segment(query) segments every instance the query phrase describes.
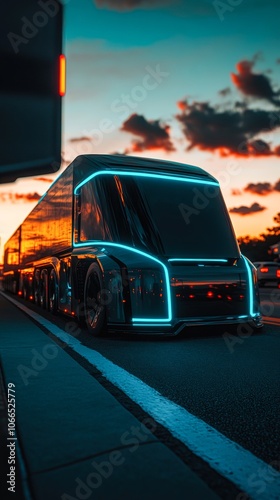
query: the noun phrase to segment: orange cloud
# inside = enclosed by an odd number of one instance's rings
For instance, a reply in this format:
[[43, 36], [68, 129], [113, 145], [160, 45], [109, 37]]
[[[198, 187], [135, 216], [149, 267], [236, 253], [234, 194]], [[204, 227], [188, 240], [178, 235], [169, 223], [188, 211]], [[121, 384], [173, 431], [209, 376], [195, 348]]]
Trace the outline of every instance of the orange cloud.
[[10, 202], [14, 203], [21, 202], [32, 202], [37, 201], [42, 197], [37, 192], [29, 193], [19, 193], [7, 192], [3, 192], [1, 193], [0, 194], [0, 201], [5, 203], [6, 202]]
[[32, 180], [43, 182], [50, 183], [54, 182], [52, 181], [54, 180], [46, 177], [37, 177], [39, 178], [35, 178]]
[[126, 11], [141, 8], [159, 8], [168, 4], [172, 4], [172, 0], [95, 0], [96, 6], [100, 8], [105, 8], [120, 11]]
[[229, 209], [229, 212], [232, 213], [242, 216], [250, 215], [256, 213], [266, 210], [266, 207], [262, 206], [258, 203], [254, 203], [250, 206], [244, 206], [236, 207]]
[[273, 190], [273, 186], [268, 182], [260, 182], [256, 183], [250, 183], [244, 188], [244, 192], [245, 191], [263, 196], [270, 194]]
[[279, 91], [275, 92], [272, 87], [272, 86], [268, 77], [262, 74], [253, 73], [252, 69], [255, 61], [242, 60], [236, 64], [237, 74], [231, 72], [231, 79], [234, 85], [245, 95], [251, 96], [256, 98], [260, 98], [268, 100], [273, 103], [279, 105], [280, 103], [275, 97], [279, 94]]
[[74, 143], [83, 141], [84, 143], [84, 141], [91, 142], [91, 138], [87, 136], [80, 136], [82, 137], [73, 138], [69, 139], [69, 140], [70, 143]]

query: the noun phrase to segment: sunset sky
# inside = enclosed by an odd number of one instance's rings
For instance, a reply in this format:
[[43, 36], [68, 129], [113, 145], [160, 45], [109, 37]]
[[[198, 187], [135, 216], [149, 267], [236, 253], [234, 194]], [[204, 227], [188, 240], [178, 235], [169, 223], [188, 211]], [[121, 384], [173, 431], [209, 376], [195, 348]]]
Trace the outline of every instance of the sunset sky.
[[[237, 236], [257, 235], [273, 224], [272, 218], [280, 209], [280, 38], [279, 34], [280, 4], [278, 0], [227, 0], [223, 1], [189, 0], [65, 0], [64, 49], [67, 59], [67, 92], [63, 102], [63, 168], [79, 153], [122, 153], [173, 160], [200, 166], [208, 171], [220, 181], [224, 196]], [[0, 222], [1, 254], [5, 243], [59, 173], [20, 180], [0, 186]]]

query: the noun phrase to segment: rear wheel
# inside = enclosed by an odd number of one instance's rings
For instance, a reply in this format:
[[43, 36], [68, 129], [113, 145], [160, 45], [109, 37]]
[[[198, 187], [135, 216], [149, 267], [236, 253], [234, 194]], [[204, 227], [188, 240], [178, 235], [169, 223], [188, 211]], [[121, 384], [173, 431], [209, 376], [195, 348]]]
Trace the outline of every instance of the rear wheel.
[[40, 304], [42, 308], [47, 309], [48, 305], [48, 274], [46, 269], [42, 270], [40, 278]]
[[27, 284], [26, 280], [24, 280], [23, 287], [23, 298], [24, 300], [28, 300], [29, 296], [28, 289], [28, 282]]
[[34, 279], [34, 301], [36, 305], [40, 305], [40, 288], [41, 286], [40, 281], [41, 283], [40, 276], [40, 272], [38, 268], [35, 272]]
[[52, 314], [56, 313], [58, 309], [58, 283], [56, 273], [54, 269], [52, 269], [50, 273], [49, 280], [49, 309]]
[[85, 283], [84, 297], [85, 311], [85, 318], [88, 329], [93, 336], [100, 336], [105, 333], [106, 329], [106, 308], [102, 300], [102, 277], [101, 272], [99, 266], [95, 263], [90, 265], [87, 273]]

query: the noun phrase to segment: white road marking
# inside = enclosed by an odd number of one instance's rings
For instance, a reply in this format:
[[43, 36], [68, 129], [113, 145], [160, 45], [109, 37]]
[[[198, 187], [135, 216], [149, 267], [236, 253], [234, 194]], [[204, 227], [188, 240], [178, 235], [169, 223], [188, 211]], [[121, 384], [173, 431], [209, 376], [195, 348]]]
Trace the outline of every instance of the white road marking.
[[138, 378], [112, 362], [99, 353], [85, 346], [78, 340], [65, 332], [57, 326], [9, 296], [2, 295], [35, 320], [68, 346], [98, 369], [109, 381], [119, 388], [131, 399], [139, 405], [158, 422], [170, 431], [172, 435], [183, 443], [194, 453], [206, 462], [221, 475], [228, 479], [244, 492], [249, 495], [252, 500], [279, 500], [280, 494], [280, 475], [278, 471], [236, 443], [232, 441], [215, 429], [180, 406], [165, 397]]

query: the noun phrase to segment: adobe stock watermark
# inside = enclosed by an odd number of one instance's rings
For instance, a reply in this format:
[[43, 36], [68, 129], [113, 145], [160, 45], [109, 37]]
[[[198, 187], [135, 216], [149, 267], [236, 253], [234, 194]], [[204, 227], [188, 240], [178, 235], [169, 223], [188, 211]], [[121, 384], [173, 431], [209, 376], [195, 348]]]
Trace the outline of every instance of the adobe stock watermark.
[[212, 4], [220, 20], [220, 21], [224, 21], [225, 17], [225, 13], [232, 12], [241, 4], [243, 3], [243, 0], [224, 0], [226, 1], [218, 0], [213, 0]]
[[[213, 186], [207, 185], [206, 184], [202, 187], [192, 189], [193, 195], [191, 204], [180, 203], [178, 207], [186, 223], [189, 225], [191, 216], [198, 216], [200, 212], [208, 207], [211, 200], [219, 194], [219, 190]], [[239, 176], [243, 172], [243, 168], [240, 165], [237, 160], [233, 160], [231, 159], [223, 170], [216, 175], [216, 178], [219, 183], [221, 189], [223, 189], [231, 183], [233, 177]], [[273, 137], [272, 133], [276, 127], [280, 125], [280, 115], [276, 112], [271, 112], [269, 115], [269, 124], [268, 128], [262, 129], [262, 133], [271, 134], [266, 136], [266, 141], [272, 141]], [[248, 140], [243, 140], [238, 146], [237, 151], [241, 158], [245, 157], [247, 162], [251, 162], [255, 159], [256, 155], [250, 155], [250, 151], [248, 149]], [[261, 141], [255, 141], [254, 146], [255, 151], [260, 155], [266, 151], [267, 145]]]
[[[240, 323], [237, 327], [235, 334], [228, 332], [223, 333], [223, 338], [228, 349], [231, 354], [235, 351], [237, 345], [242, 345], [248, 337], [249, 338], [256, 330], [248, 323]], [[275, 303], [279, 298], [279, 289], [271, 291], [269, 300], [262, 301], [261, 306], [261, 314], [264, 316], [271, 317], [275, 310]]]
[[[275, 460], [261, 467], [254, 473], [249, 476], [247, 481], [248, 485], [255, 490], [254, 497], [255, 498], [260, 495], [261, 495], [266, 491], [267, 485], [272, 483], [279, 478], [280, 466], [280, 460]], [[242, 492], [237, 495], [235, 500], [250, 500], [251, 496], [244, 492]]]
[[37, 377], [39, 373], [47, 367], [49, 363], [49, 361], [54, 359], [57, 357], [59, 349], [57, 345], [48, 343], [44, 346], [41, 352], [36, 349], [31, 349], [31, 356], [30, 365], [26, 365], [20, 364], [17, 367], [18, 372], [25, 386], [29, 385], [29, 377]]
[[[139, 85], [133, 86], [129, 92], [122, 94], [111, 102], [110, 109], [111, 113], [118, 115], [118, 120], [124, 121], [123, 120], [129, 117], [130, 114], [136, 110], [140, 103], [144, 101], [148, 97], [149, 93], [156, 89], [169, 77], [170, 73], [162, 69], [159, 63], [154, 67], [149, 65], [145, 66], [145, 73]], [[93, 147], [99, 146], [102, 142], [105, 136], [117, 130], [117, 126], [116, 121], [109, 118], [102, 118], [99, 122], [96, 128], [90, 129], [83, 129], [82, 136], [88, 138], [83, 144], [79, 143], [74, 148], [73, 144], [67, 147], [68, 152], [71, 156], [75, 154], [83, 154], [90, 153]]]
[[[37, 349], [31, 349], [30, 354], [30, 364], [20, 364], [17, 366], [17, 370], [25, 387], [28, 386], [31, 379], [38, 376], [40, 372], [46, 369], [49, 364], [52, 360], [56, 359], [59, 354], [60, 349], [64, 349], [68, 346], [67, 342], [62, 341], [59, 346], [54, 342], [45, 344], [40, 351]], [[65, 333], [70, 335], [74, 337], [78, 337], [82, 331], [75, 319], [67, 322], [64, 329]], [[84, 304], [80, 304], [79, 311], [81, 311], [81, 315], [83, 315], [84, 308]]]
[[[113, 474], [116, 469], [125, 464], [127, 457], [123, 450], [116, 449], [110, 452], [105, 460], [101, 460], [96, 459], [91, 462], [91, 468], [87, 475], [75, 478], [75, 483], [73, 486], [73, 493], [63, 493], [61, 496], [61, 500], [86, 500], [94, 497], [94, 492], [102, 486]], [[121, 437], [119, 447], [123, 448], [131, 454], [135, 453], [143, 443], [147, 442], [151, 435], [156, 429], [156, 424], [154, 420], [150, 418], [146, 418], [137, 426], [131, 426], [129, 430], [124, 432]]]
[[[65, 349], [69, 346], [67, 342], [60, 339], [59, 346], [55, 343], [48, 343], [43, 346], [41, 350], [35, 349], [30, 349], [30, 362], [27, 364], [20, 364], [17, 366], [17, 370], [23, 382], [24, 386], [28, 386], [31, 379], [38, 376], [40, 372], [46, 369], [49, 364], [52, 360], [56, 359], [61, 349]], [[102, 288], [97, 297], [89, 300], [86, 305], [82, 301], [77, 308], [77, 316], [80, 320], [85, 319], [86, 313], [86, 308], [95, 309], [101, 306], [106, 307], [111, 304], [117, 294], [122, 294], [124, 287], [128, 286], [129, 278], [127, 274], [123, 271], [121, 273], [117, 270], [112, 270], [112, 274], [113, 278], [107, 288]], [[66, 335], [70, 335], [76, 339], [83, 332], [76, 319], [72, 319], [66, 323], [64, 329]]]
[[20, 33], [8, 32], [7, 37], [15, 53], [18, 54], [20, 50], [20, 46], [28, 44], [30, 40], [34, 39], [41, 29], [45, 27], [48, 23], [50, 18], [54, 18], [60, 10], [60, 4], [67, 4], [69, 0], [63, 0], [59, 2], [55, 0], [38, 0], [38, 10], [35, 11], [31, 17], [24, 16], [20, 18], [22, 23]]
[[228, 349], [231, 354], [233, 354], [235, 350], [235, 346], [238, 345], [242, 345], [246, 339], [250, 337], [254, 332], [255, 331], [253, 327], [248, 323], [241, 323], [237, 326], [236, 333], [237, 334], [233, 334], [229, 332], [225, 332], [223, 335], [223, 338]]
[[[183, 217], [186, 224], [190, 224], [192, 216], [197, 216], [204, 210], [208, 207], [211, 200], [219, 195], [220, 191], [217, 186], [210, 185], [206, 183], [202, 187], [198, 188], [196, 187], [191, 189], [193, 194], [192, 199], [189, 204], [184, 203], [180, 203], [178, 206], [180, 212]], [[217, 175], [217, 179], [219, 182], [219, 184], [222, 189], [230, 184], [232, 177], [240, 175], [242, 171], [241, 167], [237, 161], [230, 161], [227, 165], [225, 169]]]
[[280, 126], [280, 114], [274, 111], [269, 113], [269, 125], [267, 128], [263, 128], [261, 131], [262, 134], [266, 134], [265, 138], [267, 138], [265, 142], [258, 140], [254, 141], [254, 149], [257, 153], [257, 155], [252, 155], [248, 149], [248, 141], [247, 139], [241, 142], [238, 147], [238, 153], [242, 156], [249, 158], [246, 160], [252, 162], [258, 154], [265, 154], [267, 150], [267, 144], [273, 141], [275, 130], [277, 128]]

